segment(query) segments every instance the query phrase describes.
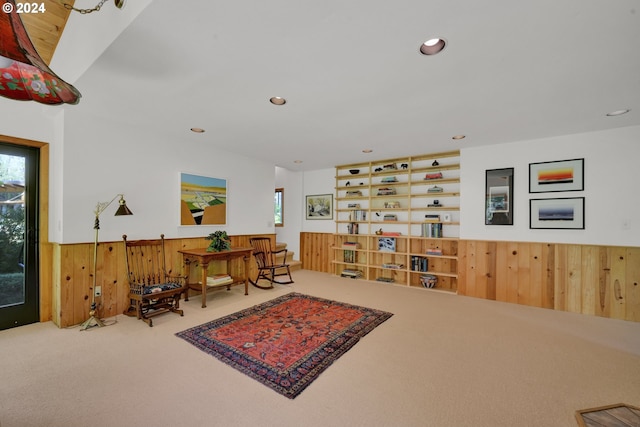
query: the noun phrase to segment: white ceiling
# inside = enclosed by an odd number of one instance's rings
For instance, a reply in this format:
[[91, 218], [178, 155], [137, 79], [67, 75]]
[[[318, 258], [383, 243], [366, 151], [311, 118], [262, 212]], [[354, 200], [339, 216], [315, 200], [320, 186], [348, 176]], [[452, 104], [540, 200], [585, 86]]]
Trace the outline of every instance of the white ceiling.
[[[457, 0], [315, 0], [230, 1], [212, 0], [153, 0], [74, 84], [84, 95], [78, 106], [71, 106], [113, 124], [151, 129], [165, 136], [163, 144], [195, 139], [243, 155], [260, 158], [291, 170], [315, 170], [347, 163], [571, 134], [640, 124], [640, 3], [636, 0]], [[432, 37], [444, 37], [449, 44], [441, 54], [429, 57], [418, 53], [421, 43]], [[268, 102], [273, 95], [287, 98], [287, 105], [275, 106]], [[605, 117], [606, 112], [631, 108], [631, 113], [616, 117]], [[190, 133], [191, 126], [205, 128], [205, 134]], [[71, 20], [65, 31], [78, 38]], [[458, 143], [450, 138], [458, 133], [468, 136]], [[110, 18], [101, 11], [91, 19]], [[363, 154], [362, 149], [373, 149], [373, 154]]]

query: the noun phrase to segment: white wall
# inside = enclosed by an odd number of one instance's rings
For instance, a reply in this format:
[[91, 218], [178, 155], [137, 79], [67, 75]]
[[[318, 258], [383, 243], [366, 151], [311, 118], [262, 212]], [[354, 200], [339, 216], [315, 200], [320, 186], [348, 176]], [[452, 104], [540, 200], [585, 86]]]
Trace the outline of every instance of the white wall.
[[[460, 238], [465, 239], [546, 242], [630, 246], [640, 246], [640, 209], [638, 165], [640, 158], [640, 127], [628, 127], [606, 131], [586, 133], [461, 150], [461, 217]], [[529, 199], [557, 197], [585, 197], [585, 230], [551, 230], [529, 229]], [[529, 163], [570, 159], [585, 158], [584, 191], [529, 194]], [[484, 226], [485, 170], [514, 167], [514, 226]]]
[[[306, 232], [335, 233], [335, 222], [332, 220], [307, 220], [306, 217], [305, 197], [308, 195], [331, 194], [335, 198], [335, 168], [304, 172], [303, 177], [303, 196], [300, 204], [303, 208], [301, 213], [302, 221], [302, 231]], [[335, 208], [335, 200], [334, 202], [334, 210]], [[333, 214], [335, 220], [335, 212]]]
[[304, 210], [301, 196], [303, 192], [302, 185], [302, 172], [288, 170], [280, 167], [276, 167], [276, 183], [275, 188], [284, 188], [284, 227], [275, 227], [276, 233], [276, 240], [287, 244], [287, 248], [294, 253], [293, 259], [300, 260], [300, 231], [302, 227], [303, 216]]
[[[252, 234], [273, 233], [273, 191], [275, 184], [274, 164], [226, 152], [212, 136], [191, 134], [186, 127], [184, 135], [173, 137], [154, 134], [152, 129], [128, 128], [121, 124], [106, 124], [79, 109], [68, 113], [65, 128], [62, 164], [51, 164], [55, 174], [63, 174], [62, 218], [56, 218], [57, 212], [52, 213], [51, 223], [63, 225], [60, 243], [88, 242], [93, 240], [93, 212], [98, 202], [107, 202], [119, 193], [124, 193], [128, 205], [134, 216], [114, 217], [117, 201], [100, 216], [100, 241], [118, 241], [124, 233], [132, 239], [155, 237], [162, 233], [168, 238], [205, 236], [218, 229], [224, 229], [230, 234]], [[227, 226], [180, 226], [180, 172], [227, 179], [228, 191]]]

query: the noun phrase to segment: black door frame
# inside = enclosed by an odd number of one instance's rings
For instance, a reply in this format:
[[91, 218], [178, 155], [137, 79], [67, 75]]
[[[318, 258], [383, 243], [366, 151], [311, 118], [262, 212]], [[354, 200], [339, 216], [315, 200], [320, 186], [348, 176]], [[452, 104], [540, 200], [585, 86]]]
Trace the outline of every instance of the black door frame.
[[9, 143], [0, 137], [0, 150], [5, 154], [25, 157], [25, 237], [24, 266], [25, 295], [24, 303], [0, 309], [0, 330], [37, 322], [40, 320], [40, 277], [39, 254], [39, 199], [40, 151], [38, 147]]

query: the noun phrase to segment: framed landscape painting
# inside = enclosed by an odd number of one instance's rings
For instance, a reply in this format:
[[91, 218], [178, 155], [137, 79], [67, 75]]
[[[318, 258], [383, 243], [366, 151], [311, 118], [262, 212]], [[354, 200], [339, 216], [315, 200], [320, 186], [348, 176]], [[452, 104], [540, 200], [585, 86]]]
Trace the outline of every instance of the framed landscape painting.
[[333, 219], [333, 194], [324, 194], [320, 195], [306, 195], [306, 220], [329, 220]]
[[577, 197], [575, 198], [534, 199], [530, 199], [530, 229], [585, 229], [585, 197]]
[[181, 173], [180, 178], [180, 214], [181, 220], [180, 225], [225, 225], [227, 214], [227, 180], [186, 173]]
[[551, 192], [570, 191], [580, 191], [584, 190], [584, 159], [574, 159], [568, 160], [534, 163], [529, 164], [529, 193]]

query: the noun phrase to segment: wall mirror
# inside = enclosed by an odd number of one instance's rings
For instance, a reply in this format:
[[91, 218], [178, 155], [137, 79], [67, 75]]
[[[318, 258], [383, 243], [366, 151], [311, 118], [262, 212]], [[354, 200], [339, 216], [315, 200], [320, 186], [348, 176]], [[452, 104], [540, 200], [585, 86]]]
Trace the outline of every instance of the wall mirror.
[[486, 170], [485, 212], [485, 225], [513, 225], [513, 182], [514, 168], [505, 168], [499, 169]]

